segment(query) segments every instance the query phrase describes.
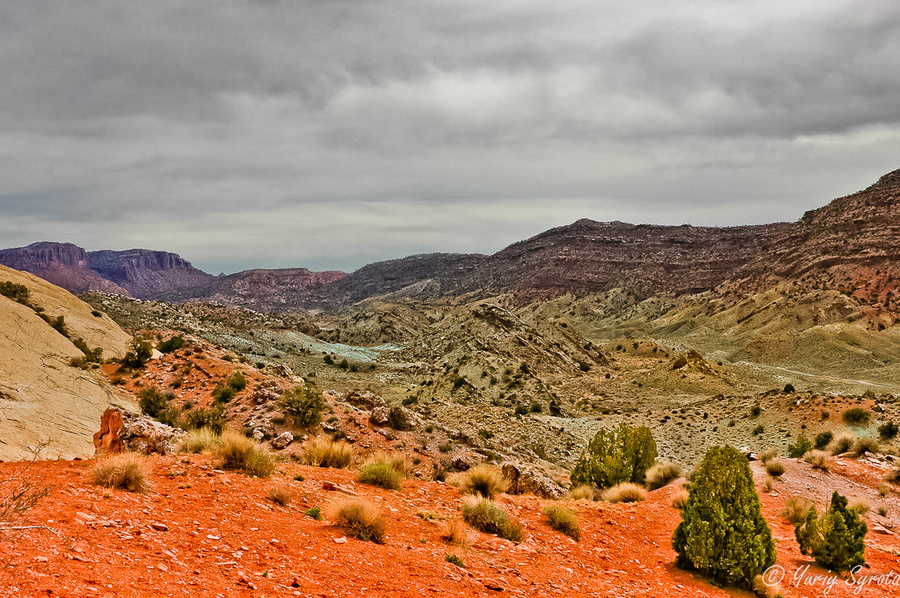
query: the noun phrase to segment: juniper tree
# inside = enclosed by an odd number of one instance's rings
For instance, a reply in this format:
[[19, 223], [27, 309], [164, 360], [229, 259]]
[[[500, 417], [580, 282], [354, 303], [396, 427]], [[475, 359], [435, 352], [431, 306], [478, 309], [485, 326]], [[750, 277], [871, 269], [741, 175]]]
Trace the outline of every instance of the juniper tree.
[[673, 534], [672, 545], [677, 554], [677, 565], [682, 568], [692, 568], [708, 575], [718, 582], [750, 587], [754, 577], [775, 563], [775, 547], [771, 531], [761, 513], [759, 498], [754, 486], [752, 474], [745, 456], [732, 447], [710, 447], [696, 472], [691, 476], [688, 499], [682, 511], [682, 520]]
[[657, 447], [649, 429], [643, 426], [635, 428], [623, 423], [614, 429], [600, 429], [590, 443], [588, 449], [578, 461], [572, 471], [571, 478], [573, 486], [588, 484], [603, 488], [608, 488], [623, 482], [642, 484], [645, 479], [646, 471], [654, 464], [657, 454]]

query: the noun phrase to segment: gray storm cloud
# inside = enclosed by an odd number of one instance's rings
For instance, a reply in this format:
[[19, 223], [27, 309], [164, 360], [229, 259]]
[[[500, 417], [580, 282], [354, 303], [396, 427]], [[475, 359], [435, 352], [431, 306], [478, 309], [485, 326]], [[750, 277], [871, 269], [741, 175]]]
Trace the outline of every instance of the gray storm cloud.
[[732, 224], [790, 220], [836, 196], [857, 190], [900, 165], [900, 8], [892, 1], [711, 1], [563, 2], [273, 1], [164, 2], [11, 0], [0, 7], [0, 234], [6, 247], [45, 239], [76, 242], [92, 249], [142, 246], [176, 251], [210, 272], [281, 266], [353, 269], [371, 261], [426, 251], [492, 252], [520, 238], [581, 218], [676, 224]]

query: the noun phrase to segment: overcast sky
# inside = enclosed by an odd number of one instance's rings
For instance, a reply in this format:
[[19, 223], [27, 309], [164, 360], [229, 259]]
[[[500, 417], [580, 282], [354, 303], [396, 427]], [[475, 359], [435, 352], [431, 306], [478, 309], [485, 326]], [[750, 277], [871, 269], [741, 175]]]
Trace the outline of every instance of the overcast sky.
[[74, 242], [89, 249], [142, 247], [174, 251], [211, 273], [255, 267], [299, 266], [353, 270], [371, 261], [430, 251], [493, 252], [513, 242], [579, 218], [667, 224], [726, 225], [795, 220], [805, 211], [869, 185], [884, 173], [900, 168], [900, 3], [895, 0], [619, 0], [473, 0], [316, 0], [200, 1], [3, 0], [0, 4], [0, 248], [47, 240]]

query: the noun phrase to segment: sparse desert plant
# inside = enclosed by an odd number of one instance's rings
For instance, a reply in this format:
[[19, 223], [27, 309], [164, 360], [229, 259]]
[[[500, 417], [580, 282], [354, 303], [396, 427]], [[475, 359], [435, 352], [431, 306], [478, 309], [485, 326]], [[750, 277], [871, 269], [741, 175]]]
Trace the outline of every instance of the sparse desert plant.
[[641, 501], [647, 499], [647, 491], [639, 485], [628, 482], [623, 482], [605, 490], [601, 494], [602, 500], [612, 503], [624, 503]]
[[814, 448], [817, 450], [822, 450], [826, 448], [831, 442], [833, 438], [833, 433], [829, 431], [825, 431], [816, 435], [814, 442]]
[[758, 457], [759, 461], [765, 465], [770, 461], [779, 457], [780, 453], [778, 449], [773, 447], [771, 447], [759, 453]]
[[882, 505], [877, 508], [876, 511], [880, 516], [885, 517], [887, 516], [889, 511], [888, 508]]
[[302, 428], [310, 428], [320, 424], [325, 406], [323, 396], [315, 384], [310, 382], [305, 386], [298, 386], [284, 393], [279, 399], [279, 403], [285, 414], [292, 419], [295, 426]]
[[765, 479], [764, 486], [764, 491], [768, 493], [772, 492], [774, 488], [776, 480], [773, 476], [767, 475]]
[[871, 504], [869, 500], [864, 497], [855, 497], [848, 500], [848, 508], [853, 510], [857, 512], [861, 517], [865, 516], [871, 508]]
[[491, 500], [477, 496], [464, 496], [462, 506], [462, 518], [469, 526], [488, 534], [493, 534], [514, 542], [521, 542], [523, 534], [521, 525], [512, 520], [504, 508]]
[[897, 436], [900, 429], [893, 421], [889, 421], [884, 423], [878, 427], [878, 431], [880, 439], [884, 441], [888, 441], [892, 440]]
[[293, 498], [294, 494], [293, 490], [290, 487], [282, 485], [274, 485], [269, 489], [268, 496], [269, 500], [281, 506], [287, 506]]
[[107, 488], [118, 489], [139, 493], [148, 493], [153, 489], [148, 477], [145, 466], [141, 458], [133, 453], [123, 453], [100, 460], [95, 466], [93, 472], [94, 483]]
[[[34, 507], [41, 498], [50, 494], [51, 489], [35, 471], [35, 463], [39, 460], [41, 447], [34, 451], [34, 457], [23, 467], [18, 468], [11, 473], [0, 474], [0, 530], [7, 529], [14, 529], [22, 523], [28, 511]], [[22, 287], [26, 292], [27, 300], [27, 287]]]
[[880, 452], [880, 447], [878, 442], [875, 438], [861, 437], [856, 439], [849, 452], [851, 456], [857, 458], [867, 454], [876, 454]]
[[166, 354], [171, 353], [180, 349], [185, 345], [185, 338], [181, 335], [175, 335], [164, 341], [158, 342], [157, 348], [160, 352]]
[[402, 476], [405, 477], [409, 475], [411, 468], [409, 457], [405, 453], [398, 451], [391, 452], [385, 451], [375, 451], [369, 455], [363, 463], [364, 466], [371, 463], [387, 463]]
[[148, 361], [152, 358], [153, 353], [151, 344], [140, 337], [135, 337], [125, 355], [121, 361], [123, 367], [131, 369], [136, 369], [144, 367]]
[[767, 474], [773, 477], [777, 478], [784, 474], [785, 470], [784, 464], [778, 459], [774, 459], [766, 462], [765, 466]]
[[182, 441], [178, 444], [178, 451], [184, 453], [191, 453], [198, 454], [213, 448], [220, 438], [214, 431], [208, 428], [195, 429], [190, 430]]
[[254, 440], [233, 431], [225, 431], [222, 436], [220, 441], [216, 446], [216, 453], [219, 459], [218, 466], [223, 469], [241, 471], [245, 474], [262, 478], [268, 477], [275, 470], [275, 463], [273, 457], [260, 448]]
[[839, 455], [848, 452], [853, 446], [856, 440], [856, 436], [852, 433], [848, 432], [844, 432], [837, 435], [828, 446], [827, 450], [833, 455]]
[[346, 468], [350, 465], [352, 458], [352, 450], [349, 444], [342, 440], [337, 442], [323, 438], [315, 438], [308, 441], [304, 444], [302, 449], [303, 461], [308, 465], [319, 467], [334, 468], [341, 469]]
[[403, 477], [391, 464], [383, 461], [366, 463], [361, 467], [357, 478], [359, 482], [385, 489], [398, 491], [402, 489], [401, 481]]
[[806, 437], [800, 434], [795, 443], [788, 446], [787, 453], [788, 457], [793, 458], [802, 458], [807, 452], [813, 448], [812, 442]]
[[900, 485], [900, 468], [895, 468], [886, 474], [883, 481], [896, 485]]
[[682, 476], [682, 470], [680, 465], [670, 462], [655, 463], [646, 473], [645, 480], [648, 489], [653, 490], [664, 487], [676, 479]]
[[468, 547], [470, 543], [465, 523], [460, 519], [452, 519], [445, 526], [442, 533], [442, 538], [449, 544], [464, 547]]
[[572, 488], [566, 492], [563, 496], [564, 499], [573, 500], [595, 500], [596, 494], [595, 489], [589, 485], [580, 485]]
[[759, 498], [754, 487], [753, 476], [745, 456], [732, 447], [711, 447], [692, 476], [687, 503], [681, 512], [682, 520], [673, 534], [672, 545], [677, 554], [677, 565], [682, 568], [694, 568], [722, 583], [750, 587], [754, 578], [775, 563], [775, 547], [771, 532], [761, 513]]
[[834, 490], [829, 507], [821, 517], [815, 508], [810, 509], [804, 521], [795, 526], [795, 536], [803, 555], [811, 554], [818, 564], [828, 569], [840, 572], [864, 564], [865, 560], [864, 548], [864, 538], [867, 531], [866, 524], [853, 509], [848, 508], [848, 500]]
[[832, 458], [824, 451], [813, 450], [804, 455], [804, 461], [810, 465], [815, 469], [818, 469], [825, 472], [829, 471], [832, 465]]
[[879, 494], [882, 498], [890, 496], [895, 492], [889, 484], [881, 483], [877, 489]]
[[184, 421], [186, 429], [207, 429], [218, 435], [222, 433], [226, 424], [226, 420], [223, 409], [219, 405], [208, 408], [199, 408], [188, 411], [184, 414]]
[[681, 487], [673, 493], [671, 501], [672, 506], [677, 509], [682, 510], [686, 504], [689, 494], [687, 489], [685, 487]]
[[859, 407], [855, 407], [847, 410], [843, 413], [842, 418], [847, 425], [861, 427], [867, 426], [869, 424], [871, 417], [871, 411]]
[[623, 482], [642, 484], [645, 480], [646, 473], [656, 460], [657, 448], [649, 428], [643, 426], [635, 428], [623, 423], [614, 429], [600, 429], [590, 443], [588, 449], [578, 461], [572, 471], [571, 478], [573, 485], [588, 484], [603, 488], [609, 488]]
[[303, 511], [304, 515], [308, 516], [316, 520], [322, 520], [321, 508], [318, 506], [313, 506]]
[[462, 504], [462, 516], [464, 521], [473, 528], [486, 533], [494, 534], [514, 542], [520, 542], [523, 537], [523, 529], [521, 525], [513, 521], [503, 507], [486, 498], [475, 496], [464, 496]]
[[785, 502], [785, 506], [779, 514], [790, 523], [795, 526], [805, 520], [810, 509], [814, 508], [814, 503], [810, 500], [804, 497], [797, 496], [788, 498]]
[[246, 378], [240, 370], [235, 370], [229, 377], [226, 382], [226, 385], [232, 389], [237, 393], [245, 389], [247, 385], [247, 381]]
[[453, 554], [445, 554], [445, 561], [454, 565], [460, 568], [465, 568], [465, 565], [463, 559], [457, 555]]
[[335, 507], [331, 518], [334, 524], [341, 527], [346, 535], [357, 539], [379, 543], [383, 543], [385, 536], [386, 525], [378, 508], [369, 502], [355, 498], [349, 498], [338, 503]]
[[544, 508], [543, 512], [547, 519], [548, 525], [554, 529], [568, 536], [577, 541], [580, 541], [581, 535], [581, 525], [575, 513], [569, 509], [555, 505], [551, 505]]
[[236, 395], [237, 391], [225, 382], [221, 382], [212, 390], [211, 396], [216, 404], [223, 405], [231, 401]]
[[485, 464], [481, 464], [468, 471], [459, 474], [455, 481], [458, 485], [460, 491], [464, 494], [475, 494], [492, 500], [495, 496], [504, 492], [509, 488], [509, 482], [498, 467]]

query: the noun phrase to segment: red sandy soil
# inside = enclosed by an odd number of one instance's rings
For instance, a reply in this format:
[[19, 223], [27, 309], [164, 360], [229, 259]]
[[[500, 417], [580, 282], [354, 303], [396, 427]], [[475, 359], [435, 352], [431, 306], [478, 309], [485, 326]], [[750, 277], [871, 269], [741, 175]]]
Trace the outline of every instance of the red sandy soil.
[[[91, 461], [37, 463], [31, 475], [36, 481], [54, 488], [28, 515], [29, 523], [52, 528], [0, 533], [0, 596], [144, 596], [148, 597], [313, 596], [752, 596], [748, 592], [717, 588], [700, 576], [676, 569], [669, 538], [681, 517], [670, 505], [673, 485], [651, 493], [648, 501], [630, 505], [561, 500], [578, 513], [584, 532], [579, 543], [549, 528], [542, 520], [542, 508], [551, 502], [529, 496], [500, 496], [499, 501], [526, 529], [521, 545], [470, 530], [471, 548], [448, 546], [441, 537], [445, 525], [459, 514], [460, 495], [456, 489], [436, 482], [404, 481], [402, 492], [386, 491], [355, 483], [355, 471], [322, 469], [282, 462], [273, 478], [263, 480], [213, 469], [210, 456], [147, 457], [146, 461], [155, 489], [147, 496], [93, 486]], [[325, 512], [347, 493], [322, 489], [326, 480], [377, 503], [387, 522], [387, 538], [383, 545], [346, 538], [338, 527], [303, 515], [302, 510], [320, 504]], [[777, 540], [778, 562], [788, 573], [783, 585], [784, 596], [825, 596], [823, 584], [792, 586], [791, 575], [813, 561], [799, 554], [791, 526], [776, 516], [790, 490], [787, 480], [775, 493], [761, 493], [765, 513]], [[872, 533], [867, 536], [867, 574], [900, 572], [900, 542], [896, 536]], [[867, 586], [860, 594], [840, 580], [828, 596], [896, 596], [899, 585]], [[289, 486], [296, 494], [288, 507], [277, 506], [266, 498], [272, 485]], [[23, 464], [0, 463], [0, 480], [23, 468]], [[461, 569], [443, 560], [446, 554], [461, 555], [467, 568]], [[806, 578], [826, 572], [812, 564]], [[798, 471], [807, 466], [791, 463], [787, 477]], [[429, 522], [416, 514], [433, 513], [440, 519]]]

